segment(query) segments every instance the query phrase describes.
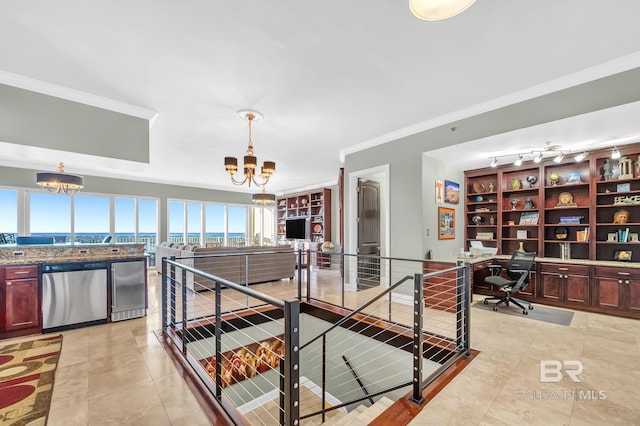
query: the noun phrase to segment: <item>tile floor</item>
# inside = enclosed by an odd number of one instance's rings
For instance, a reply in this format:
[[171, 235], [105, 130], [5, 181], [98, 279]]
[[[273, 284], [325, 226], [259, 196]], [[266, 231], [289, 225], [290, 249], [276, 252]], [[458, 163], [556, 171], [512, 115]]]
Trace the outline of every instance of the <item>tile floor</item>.
[[[640, 321], [576, 311], [571, 326], [562, 326], [472, 308], [472, 347], [481, 351], [477, 358], [425, 407], [410, 425], [509, 425], [518, 423], [548, 425], [640, 425]], [[148, 315], [143, 318], [64, 332], [63, 346], [57, 373], [48, 425], [203, 425], [210, 424], [153, 332], [160, 328], [159, 297], [160, 277], [151, 271], [150, 276]], [[579, 384], [565, 378], [559, 383], [540, 383], [539, 360], [580, 360], [584, 365]], [[281, 283], [266, 285], [275, 295], [287, 293], [291, 287], [286, 280]], [[602, 399], [587, 399], [591, 394]], [[326, 295], [328, 286], [321, 289]]]

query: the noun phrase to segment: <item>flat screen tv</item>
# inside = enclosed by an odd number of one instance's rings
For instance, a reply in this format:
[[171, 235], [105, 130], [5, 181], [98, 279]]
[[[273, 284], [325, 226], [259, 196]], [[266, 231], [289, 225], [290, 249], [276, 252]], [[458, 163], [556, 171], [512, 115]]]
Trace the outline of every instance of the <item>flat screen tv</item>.
[[287, 239], [307, 239], [307, 218], [293, 218], [286, 220], [286, 232], [285, 234]]

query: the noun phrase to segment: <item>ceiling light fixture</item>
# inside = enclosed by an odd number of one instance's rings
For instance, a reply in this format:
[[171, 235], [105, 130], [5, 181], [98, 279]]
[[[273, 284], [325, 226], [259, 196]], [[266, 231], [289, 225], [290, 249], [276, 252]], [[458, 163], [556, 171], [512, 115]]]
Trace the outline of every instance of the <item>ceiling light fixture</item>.
[[268, 205], [272, 205], [276, 203], [276, 198], [275, 194], [267, 193], [266, 193], [264, 185], [261, 193], [257, 193], [252, 195], [252, 200], [255, 204], [259, 204], [264, 206]]
[[275, 171], [275, 162], [271, 161], [264, 161], [260, 174], [256, 176], [257, 159], [254, 155], [254, 150], [252, 140], [252, 121], [261, 119], [262, 115], [256, 111], [242, 110], [237, 113], [238, 117], [248, 120], [248, 145], [246, 153], [244, 157], [243, 171], [244, 179], [240, 180], [235, 180], [234, 175], [238, 170], [238, 161], [236, 157], [225, 157], [225, 170], [230, 175], [232, 182], [236, 185], [243, 185], [247, 182], [249, 187], [253, 184], [259, 187], [264, 187], [267, 183], [272, 175]]
[[409, 7], [414, 16], [421, 20], [430, 21], [437, 21], [451, 18], [463, 12], [475, 2], [475, 0], [409, 0]]
[[575, 160], [576, 162], [580, 162], [587, 158], [588, 157], [588, 153], [585, 151], [583, 151], [583, 152], [575, 156]]
[[44, 172], [37, 172], [36, 183], [42, 188], [55, 193], [73, 194], [84, 188], [83, 176], [81, 176], [64, 173], [64, 163], [60, 162], [58, 165], [58, 173]]
[[496, 167], [498, 164], [497, 156], [496, 158], [495, 156], [490, 165], [492, 167]]
[[513, 164], [516, 166], [521, 166], [522, 164], [523, 159], [523, 155], [518, 155], [518, 156]]
[[536, 156], [533, 159], [534, 162], [536, 163], [540, 163], [543, 158], [543, 154], [542, 152], [538, 152]]
[[556, 163], [560, 163], [564, 158], [564, 153], [562, 152], [560, 152], [554, 159], [553, 161]]
[[621, 155], [621, 154], [617, 147], [614, 147], [612, 151], [611, 159], [619, 159]]

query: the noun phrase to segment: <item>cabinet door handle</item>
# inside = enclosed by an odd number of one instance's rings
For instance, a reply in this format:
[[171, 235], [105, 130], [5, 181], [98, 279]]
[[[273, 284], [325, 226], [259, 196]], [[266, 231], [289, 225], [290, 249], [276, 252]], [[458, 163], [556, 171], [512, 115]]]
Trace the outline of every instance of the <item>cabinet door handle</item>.
[[14, 271], [14, 274], [18, 275], [19, 274], [27, 274], [30, 272], [28, 271]]
[[625, 284], [629, 284], [631, 282], [629, 280], [625, 280]]
[[628, 276], [631, 274], [628, 272], [618, 272], [618, 275]]
[[11, 286], [12, 284], [12, 282], [6, 282], [6, 286]]
[[559, 267], [558, 270], [562, 271], [566, 271], [569, 269], [567, 268], [563, 268]]

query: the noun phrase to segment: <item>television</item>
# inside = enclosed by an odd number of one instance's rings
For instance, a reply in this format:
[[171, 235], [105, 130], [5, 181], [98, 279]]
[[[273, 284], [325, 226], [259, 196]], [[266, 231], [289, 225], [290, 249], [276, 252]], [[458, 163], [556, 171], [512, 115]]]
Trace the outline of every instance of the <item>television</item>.
[[307, 239], [307, 226], [308, 218], [292, 218], [286, 220], [286, 234], [285, 232], [286, 239]]

